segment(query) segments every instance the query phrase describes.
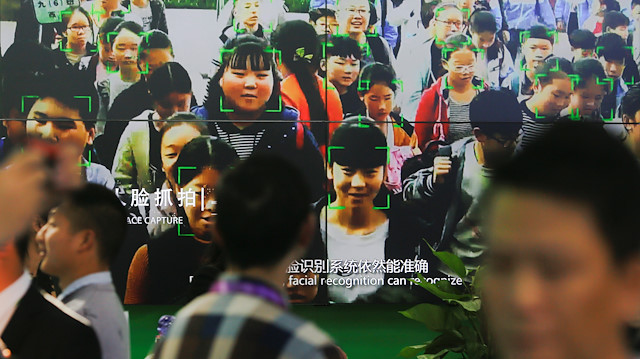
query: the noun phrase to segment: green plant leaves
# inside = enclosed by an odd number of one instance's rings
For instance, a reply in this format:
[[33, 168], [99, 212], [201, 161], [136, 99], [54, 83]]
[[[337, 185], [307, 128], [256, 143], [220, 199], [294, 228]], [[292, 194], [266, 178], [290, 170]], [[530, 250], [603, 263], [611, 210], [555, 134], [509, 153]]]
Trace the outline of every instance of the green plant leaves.
[[446, 300], [447, 302], [452, 303], [456, 303], [466, 310], [470, 312], [476, 312], [480, 311], [481, 307], [481, 301], [479, 297], [469, 300]]
[[398, 312], [408, 318], [424, 323], [429, 330], [440, 332], [456, 328], [457, 321], [452, 307], [439, 306], [427, 303], [419, 304], [405, 311]]
[[426, 347], [429, 342], [427, 342], [427, 343], [419, 345], [409, 346], [402, 349], [399, 354], [400, 356], [408, 358], [412, 358], [420, 354], [424, 353], [424, 351]]
[[467, 276], [467, 271], [464, 264], [461, 259], [452, 253], [448, 252], [440, 251], [441, 252], [435, 251], [429, 244], [429, 247], [435, 256], [439, 259], [460, 278], [463, 279]]
[[[418, 281], [411, 279], [409, 280], [427, 290], [441, 299], [445, 300], [448, 299], [454, 299], [459, 300], [464, 299], [469, 297], [469, 295], [452, 293], [440, 288], [453, 288], [448, 281], [444, 280], [438, 282], [438, 285], [427, 282], [425, 278], [420, 273], [416, 273], [420, 281]], [[441, 283], [445, 281], [447, 283]], [[448, 287], [446, 287], [448, 283]]]

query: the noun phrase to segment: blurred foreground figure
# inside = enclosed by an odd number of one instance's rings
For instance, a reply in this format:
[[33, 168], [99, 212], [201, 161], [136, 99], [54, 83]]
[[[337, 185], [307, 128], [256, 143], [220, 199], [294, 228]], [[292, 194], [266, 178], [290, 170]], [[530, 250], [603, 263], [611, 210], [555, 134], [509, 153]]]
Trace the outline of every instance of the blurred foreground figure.
[[581, 124], [562, 124], [553, 128], [497, 173], [486, 203], [486, 232], [489, 242], [483, 288], [483, 296], [493, 343], [502, 358], [580, 359], [599, 358], [618, 359], [631, 358], [630, 346], [626, 339], [625, 325], [637, 317], [640, 306], [640, 243], [638, 236], [637, 222], [640, 217], [640, 167], [631, 153], [600, 126]]
[[157, 349], [155, 357], [163, 359], [176, 358], [207, 358], [224, 359], [263, 358], [345, 358], [344, 353], [336, 347], [328, 336], [312, 324], [297, 317], [288, 311], [288, 300], [282, 284], [287, 280], [287, 269], [291, 262], [302, 257], [312, 239], [315, 223], [310, 207], [311, 197], [303, 176], [294, 166], [272, 155], [255, 154], [223, 176], [215, 189], [217, 219], [214, 225], [214, 239], [225, 251], [228, 266], [226, 272], [212, 285], [210, 292], [197, 298], [180, 311], [166, 338]]

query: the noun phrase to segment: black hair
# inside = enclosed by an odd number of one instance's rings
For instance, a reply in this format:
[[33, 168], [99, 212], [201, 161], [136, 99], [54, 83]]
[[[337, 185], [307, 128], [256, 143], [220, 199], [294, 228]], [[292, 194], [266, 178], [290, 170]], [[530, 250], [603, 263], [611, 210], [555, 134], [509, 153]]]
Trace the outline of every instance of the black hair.
[[[577, 61], [573, 64], [574, 73], [578, 75], [578, 79], [575, 84], [575, 88], [585, 88], [588, 84], [590, 80], [594, 80], [598, 83], [603, 83], [607, 77], [603, 67], [601, 63], [597, 59], [589, 58], [585, 58]], [[609, 91], [609, 86], [605, 86], [608, 93]]]
[[309, 23], [301, 20], [286, 21], [279, 25], [271, 37], [272, 46], [280, 52], [282, 62], [295, 76], [307, 102], [311, 121], [310, 126], [311, 131], [320, 145], [326, 144], [328, 139], [327, 110], [321, 95], [316, 75], [320, 63], [321, 53], [321, 45], [315, 30]]
[[529, 30], [528, 36], [524, 40], [531, 38], [541, 39], [548, 40], [553, 46], [554, 42], [554, 31], [549, 31], [546, 27], [539, 25], [533, 25]]
[[616, 0], [602, 0], [602, 2], [606, 7], [606, 11], [620, 11], [621, 9], [619, 2]]
[[99, 100], [97, 92], [91, 81], [86, 74], [73, 69], [63, 69], [53, 71], [42, 79], [38, 85], [37, 95], [39, 99], [48, 98], [52, 98], [70, 108], [79, 110], [80, 117], [84, 120], [85, 124], [88, 128], [94, 126], [98, 111], [99, 104]]
[[640, 111], [640, 84], [636, 84], [629, 87], [628, 91], [627, 91], [622, 99], [621, 104], [621, 113], [628, 116], [632, 119], [634, 119], [638, 111]]
[[165, 124], [160, 131], [160, 137], [161, 141], [166, 133], [172, 128], [184, 125], [188, 125], [192, 127], [198, 131], [201, 135], [205, 136], [209, 135], [208, 127], [198, 116], [190, 112], [177, 112], [168, 118]]
[[421, 22], [425, 29], [429, 27], [430, 21], [434, 18], [435, 14], [435, 10], [439, 3], [437, 0], [434, 0], [429, 2], [425, 1], [421, 1], [420, 16]]
[[640, 243], [637, 239], [637, 221], [640, 216], [640, 169], [637, 160], [619, 140], [608, 134], [601, 124], [573, 123], [559, 123], [516, 156], [512, 161], [496, 171], [490, 193], [509, 188], [543, 193], [553, 198], [565, 199], [577, 203], [584, 204], [593, 213], [596, 225], [602, 234], [606, 244], [615, 263], [620, 264], [640, 251]]
[[[191, 181], [205, 169], [210, 168], [222, 172], [232, 167], [238, 160], [238, 156], [235, 150], [226, 142], [214, 136], [200, 136], [193, 139], [184, 146], [179, 155], [173, 168], [173, 175], [176, 182], [179, 187], [183, 187]], [[196, 167], [192, 169], [182, 171], [181, 167]]]
[[606, 11], [602, 23], [602, 28], [606, 33], [607, 28], [614, 29], [620, 26], [629, 26], [629, 18], [619, 11]]
[[597, 37], [593, 33], [587, 30], [581, 29], [576, 29], [571, 33], [569, 37], [569, 41], [571, 45], [574, 49], [594, 49], [595, 51]]
[[345, 119], [341, 125], [335, 129], [330, 142], [331, 151], [328, 154], [328, 163], [331, 167], [334, 162], [342, 166], [347, 166], [355, 168], [373, 168], [387, 165], [387, 154], [388, 150], [386, 142], [386, 138], [382, 132], [371, 118], [363, 116], [353, 116]]
[[155, 70], [149, 78], [148, 83], [148, 88], [151, 95], [154, 100], [158, 101], [164, 98], [171, 93], [175, 92], [183, 94], [191, 93], [192, 88], [192, 84], [188, 73], [183, 66], [176, 62], [168, 62]]
[[29, 231], [25, 231], [25, 232], [17, 236], [14, 241], [14, 245], [20, 262], [24, 263], [28, 256], [28, 249], [30, 240], [31, 240]]
[[561, 57], [550, 57], [535, 68], [535, 78], [543, 87], [551, 83], [555, 79], [564, 79], [568, 77], [568, 75], [573, 75], [574, 71], [571, 62]]
[[378, 62], [367, 65], [360, 72], [358, 83], [358, 91], [360, 94], [364, 94], [368, 92], [371, 86], [375, 84], [382, 84], [390, 88], [395, 92], [397, 88], [396, 81], [396, 74], [392, 67]]
[[470, 24], [470, 31], [477, 34], [484, 32], [490, 32], [494, 34], [498, 31], [495, 16], [491, 12], [487, 11], [478, 11], [473, 13], [469, 20]]
[[605, 33], [599, 37], [596, 46], [596, 53], [598, 57], [604, 57], [606, 61], [620, 61], [624, 62], [627, 55], [627, 50], [625, 47], [625, 43], [621, 36], [615, 33]]
[[[23, 41], [19, 41], [12, 44], [6, 51], [2, 60], [2, 73], [0, 77], [0, 114], [4, 117], [9, 117], [9, 112], [13, 109], [18, 109], [26, 115], [29, 111], [33, 102], [22, 96], [33, 96], [37, 94], [38, 84], [48, 74], [56, 70], [55, 59], [53, 51], [35, 42]], [[22, 111], [23, 98], [25, 99], [24, 104], [24, 111]]]
[[473, 46], [472, 43], [471, 38], [464, 34], [460, 33], [454, 33], [448, 37], [445, 41], [442, 51], [442, 60], [446, 61], [449, 60], [452, 54], [457, 51], [465, 49], [472, 51]]
[[99, 37], [101, 41], [105, 43], [112, 44], [115, 38], [114, 34], [119, 24], [125, 21], [121, 18], [115, 17], [110, 17], [105, 20], [102, 24], [99, 29]]
[[141, 34], [144, 30], [142, 26], [136, 22], [132, 21], [124, 21], [119, 24], [116, 27], [114, 31], [115, 32], [119, 34], [121, 31], [125, 29], [139, 36], [141, 36]]
[[125, 238], [128, 213], [114, 192], [101, 185], [90, 183], [86, 183], [80, 188], [70, 191], [64, 198], [57, 210], [70, 222], [73, 232], [87, 229], [94, 230], [98, 244], [98, 253], [101, 260], [107, 264], [111, 264], [116, 257]]
[[[268, 42], [264, 39], [259, 38], [253, 35], [241, 35], [228, 41], [221, 52], [221, 62], [217, 72], [210, 80], [207, 87], [207, 94], [204, 102], [204, 106], [208, 111], [211, 118], [225, 118], [224, 114], [221, 110], [221, 101], [224, 102], [225, 96], [219, 84], [219, 82], [227, 68], [238, 69], [247, 69], [247, 62], [249, 62], [251, 67], [254, 71], [270, 70], [274, 79], [274, 83], [271, 96], [266, 105], [266, 109], [280, 108], [280, 85], [281, 79], [274, 60], [274, 56], [278, 56], [275, 50], [268, 47]], [[276, 119], [280, 118], [281, 114], [273, 112], [273, 115], [269, 114], [263, 114], [262, 119], [269, 117]]]
[[300, 229], [310, 213], [311, 196], [309, 188], [303, 175], [293, 164], [278, 156], [262, 153], [251, 156], [224, 175], [215, 190], [217, 202], [217, 213], [216, 226], [221, 236], [228, 261], [241, 269], [272, 266], [284, 258], [296, 243]]
[[352, 57], [358, 60], [362, 60], [362, 50], [359, 45], [357, 41], [345, 35], [332, 35], [334, 36], [329, 36], [325, 45], [325, 54], [327, 59], [332, 56], [336, 56], [346, 58]]
[[319, 19], [323, 17], [334, 17], [335, 19], [335, 10], [329, 8], [323, 7], [320, 7], [309, 10], [309, 21], [316, 23], [315, 22]]
[[169, 49], [172, 56], [174, 56], [173, 48], [172, 43], [167, 34], [160, 30], [154, 29], [147, 33], [139, 47], [139, 59], [143, 60], [146, 56], [145, 50], [156, 49]]
[[516, 97], [513, 93], [507, 91], [491, 90], [481, 92], [474, 97], [470, 104], [469, 111], [469, 118], [472, 128], [478, 128], [485, 134], [490, 136], [498, 134], [506, 136], [512, 136], [518, 134], [522, 125], [522, 112], [521, 107]]

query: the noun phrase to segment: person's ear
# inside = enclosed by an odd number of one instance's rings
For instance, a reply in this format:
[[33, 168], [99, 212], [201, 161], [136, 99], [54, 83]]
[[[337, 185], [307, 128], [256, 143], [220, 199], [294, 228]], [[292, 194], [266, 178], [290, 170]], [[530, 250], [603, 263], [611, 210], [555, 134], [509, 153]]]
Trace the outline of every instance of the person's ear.
[[488, 136], [482, 132], [480, 128], [476, 127], [474, 128], [473, 128], [472, 132], [474, 136], [477, 141], [482, 143], [487, 141], [488, 140]]
[[75, 234], [76, 244], [76, 250], [78, 253], [82, 253], [94, 250], [98, 250], [97, 236], [94, 230], [90, 229], [86, 229], [80, 231]]
[[222, 87], [223, 89], [223, 76], [221, 76], [218, 82], [218, 83], [221, 89]]
[[632, 132], [635, 126], [634, 125], [632, 122], [631, 118], [627, 114], [623, 114], [622, 117], [623, 124], [628, 133]]
[[363, 92], [359, 91], [358, 90], [358, 95], [362, 103], [363, 102], [364, 104], [364, 97], [365, 97]]
[[88, 145], [93, 145], [93, 144], [95, 137], [96, 134], [95, 125], [93, 127], [88, 130], [87, 146]]
[[333, 174], [333, 165], [331, 164], [330, 163], [327, 167], [327, 178], [328, 180], [332, 180], [334, 179]]
[[441, 62], [444, 69], [448, 71], [446, 72], [450, 72], [449, 65], [447, 61], [448, 60], [442, 59], [441, 58]]
[[324, 58], [323, 57], [320, 61], [320, 68], [322, 72], [326, 73], [327, 71], [327, 60]]

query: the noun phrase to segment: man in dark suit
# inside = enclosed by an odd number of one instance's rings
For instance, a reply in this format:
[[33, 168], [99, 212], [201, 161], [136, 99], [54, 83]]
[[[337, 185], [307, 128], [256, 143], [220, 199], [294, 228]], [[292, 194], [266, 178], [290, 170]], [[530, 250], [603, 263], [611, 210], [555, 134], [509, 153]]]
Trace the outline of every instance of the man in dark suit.
[[30, 275], [24, 270], [24, 260], [27, 251], [28, 237], [24, 236], [0, 246], [0, 335], [6, 349], [2, 347], [5, 357], [24, 359], [88, 359], [101, 358], [100, 347], [96, 336], [87, 319], [73, 312], [56, 299], [40, 291], [32, 281]]

